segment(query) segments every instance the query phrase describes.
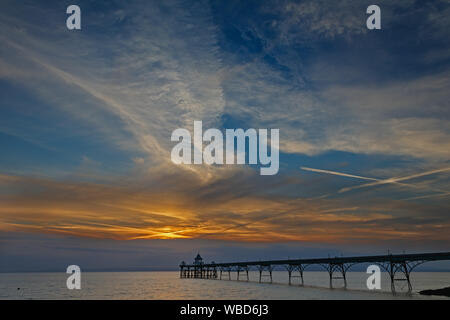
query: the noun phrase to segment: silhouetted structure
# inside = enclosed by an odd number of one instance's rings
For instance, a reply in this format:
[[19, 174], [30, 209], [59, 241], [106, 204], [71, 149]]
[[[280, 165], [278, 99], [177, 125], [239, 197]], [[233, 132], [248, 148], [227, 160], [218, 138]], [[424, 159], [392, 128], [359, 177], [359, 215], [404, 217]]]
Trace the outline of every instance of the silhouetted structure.
[[[192, 265], [188, 265], [183, 261], [180, 265], [180, 278], [192, 278], [213, 279], [217, 279], [217, 268], [213, 268], [203, 263], [203, 258], [198, 253]], [[211, 265], [215, 265], [214, 261]]]
[[[240, 276], [244, 271], [246, 276], [246, 281], [249, 281], [249, 272], [250, 268], [256, 268], [259, 272], [259, 282], [262, 282], [264, 278], [268, 278], [270, 283], [272, 282], [272, 272], [275, 266], [284, 266], [288, 272], [290, 286], [292, 283], [292, 278], [297, 277], [301, 279], [300, 285], [304, 285], [304, 272], [306, 268], [312, 265], [317, 265], [321, 266], [328, 272], [330, 281], [330, 287], [333, 288], [333, 279], [343, 279], [345, 288], [347, 284], [346, 272], [354, 265], [364, 263], [371, 263], [379, 266], [389, 274], [391, 282], [391, 289], [394, 294], [396, 281], [406, 281], [408, 286], [408, 292], [412, 292], [412, 287], [410, 279], [410, 274], [417, 266], [430, 261], [435, 261], [450, 260], [450, 252], [438, 253], [408, 254], [352, 257], [344, 257], [309, 259], [281, 260], [249, 262], [216, 263], [212, 262], [208, 264], [203, 263], [202, 257], [198, 254], [193, 264], [189, 265], [183, 262], [180, 265], [180, 277], [185, 278], [220, 279], [221, 281], [224, 271], [228, 276], [228, 280], [231, 280], [231, 273], [236, 271], [236, 280], [241, 280]], [[401, 278], [397, 277], [398, 274], [404, 275]], [[293, 275], [298, 271], [298, 276]]]

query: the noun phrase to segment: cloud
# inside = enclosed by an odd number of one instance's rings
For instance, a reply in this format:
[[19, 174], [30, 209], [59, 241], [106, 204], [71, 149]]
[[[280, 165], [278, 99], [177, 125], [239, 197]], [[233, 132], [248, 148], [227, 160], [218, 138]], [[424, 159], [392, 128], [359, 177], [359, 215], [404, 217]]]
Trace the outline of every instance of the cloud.
[[[449, 86], [447, 73], [406, 83], [391, 84], [375, 88], [355, 87], [330, 88], [320, 93], [307, 92], [297, 92], [287, 83], [274, 83], [272, 79], [279, 77], [276, 73], [267, 80], [262, 77], [272, 72], [264, 66], [248, 66], [246, 72], [239, 74], [240, 77], [224, 86], [233, 103], [229, 102], [227, 112], [235, 116], [248, 118], [253, 127], [273, 127], [280, 128], [280, 147], [283, 152], [314, 155], [333, 150], [367, 154], [384, 154], [413, 157], [430, 161], [443, 161], [449, 158], [450, 134], [446, 129], [449, 121], [448, 116]], [[252, 92], [251, 97], [244, 92]]]
[[[448, 119], [448, 72], [376, 86], [335, 86], [321, 90], [314, 90], [291, 81], [285, 73], [258, 59], [242, 64], [230, 63], [230, 53], [221, 51], [217, 40], [220, 30], [212, 23], [209, 5], [200, 4], [188, 10], [174, 1], [170, 15], [162, 13], [165, 7], [150, 3], [142, 8], [140, 2], [115, 10], [111, 16], [102, 16], [102, 21], [96, 20], [95, 27], [106, 23], [112, 31], [118, 29], [117, 22], [126, 21], [125, 25], [120, 24], [121, 32], [111, 38], [104, 35], [87, 36], [82, 33], [78, 36], [70, 35], [67, 41], [54, 42], [54, 37], [67, 35], [66, 31], [56, 27], [52, 37], [40, 39], [29, 23], [9, 16], [3, 26], [4, 53], [2, 63], [6, 65], [4, 77], [11, 77], [29, 86], [29, 77], [35, 77], [43, 71], [50, 76], [51, 85], [81, 101], [90, 100], [84, 108], [67, 101], [55, 101], [63, 110], [95, 125], [102, 133], [102, 138], [120, 147], [143, 153], [154, 162], [167, 161], [170, 144], [168, 137], [174, 128], [192, 126], [193, 120], [202, 119], [206, 126], [219, 127], [222, 114], [231, 114], [237, 117], [247, 117], [252, 127], [276, 127], [281, 129], [281, 150], [288, 153], [318, 154], [333, 150], [358, 153], [403, 155], [426, 159], [448, 159], [449, 134], [446, 130]], [[287, 25], [294, 26], [306, 35], [325, 35], [332, 38], [339, 34], [351, 35], [361, 28], [353, 2], [342, 2], [332, 11], [329, 6], [322, 7], [315, 2], [281, 2], [279, 15]], [[299, 61], [292, 55], [279, 54], [275, 49], [288, 34], [296, 39], [302, 36], [286, 31], [286, 27], [273, 27], [274, 38], [266, 38], [261, 26], [251, 21], [248, 26], [267, 44], [263, 51], [293, 72], [300, 73], [304, 80], [309, 81], [301, 57]], [[30, 89], [42, 92], [50, 83], [34, 83]], [[25, 60], [26, 64], [35, 64], [28, 71], [28, 77], [20, 66]], [[99, 42], [110, 51], [107, 56], [95, 46]], [[47, 100], [54, 100], [54, 93], [45, 92]], [[410, 1], [403, 1], [398, 7], [409, 7]], [[297, 20], [310, 28], [298, 28]], [[103, 121], [106, 117], [115, 117], [117, 121]], [[66, 63], [68, 50], [71, 63]], [[294, 49], [289, 47], [286, 52], [293, 53]], [[98, 112], [92, 116], [92, 107]], [[116, 130], [118, 121], [121, 128]], [[323, 76], [331, 74], [327, 70]]]
[[280, 32], [280, 40], [286, 44], [292, 44], [300, 41], [304, 43], [313, 39], [322, 38], [334, 38], [340, 36], [346, 36], [354, 34], [359, 34], [367, 32], [364, 26], [363, 14], [355, 14], [358, 10], [364, 14], [364, 5], [356, 3], [352, 1], [342, 1], [335, 3], [331, 3], [327, 1], [304, 1], [300, 2], [288, 1], [281, 1], [282, 5], [278, 7], [279, 14], [284, 18], [276, 21], [275, 28]]
[[[174, 128], [192, 126], [193, 121], [199, 119], [208, 124], [216, 123], [224, 105], [218, 74], [221, 68], [220, 61], [216, 56], [215, 29], [209, 20], [207, 6], [199, 4], [189, 9], [182, 8], [176, 0], [163, 5], [147, 3], [136, 2], [120, 11], [120, 17], [126, 16], [128, 21], [117, 36], [102, 35], [90, 37], [81, 32], [76, 36], [68, 36], [67, 31], [55, 26], [53, 37], [42, 39], [31, 25], [21, 20], [9, 18], [2, 25], [2, 40], [5, 44], [1, 62], [10, 66], [2, 76], [14, 79], [32, 91], [44, 94], [47, 101], [54, 101], [55, 91], [48, 92], [49, 81], [54, 88], [79, 101], [90, 100], [87, 105], [74, 107], [71, 101], [58, 100], [59, 108], [84, 120], [84, 112], [92, 113], [88, 108], [94, 108], [100, 114], [86, 119], [100, 128], [106, 127], [103, 138], [111, 140], [121, 148], [129, 149], [134, 144], [133, 150], [143, 153], [156, 164], [162, 161], [168, 161], [168, 150], [170, 146], [170, 134]], [[100, 20], [114, 30], [117, 26], [110, 22], [115, 20], [115, 15], [101, 17], [95, 24], [100, 25]], [[30, 77], [35, 78], [43, 71], [49, 78], [43, 82], [30, 82]], [[115, 131], [119, 122], [122, 130], [132, 135], [132, 139], [128, 136], [116, 137]], [[32, 66], [26, 77], [19, 67], [24, 62]], [[105, 57], [96, 46], [99, 42], [110, 51]], [[170, 15], [162, 13], [168, 6], [172, 7]], [[109, 117], [115, 117], [117, 121], [107, 121]], [[129, 31], [130, 35], [125, 38], [121, 35]], [[66, 40], [55, 41], [55, 37], [61, 37]], [[49, 20], [50, 26], [58, 21]], [[187, 11], [192, 10], [192, 17]], [[70, 51], [69, 57], [64, 53]]]
[[[419, 167], [446, 167], [449, 157], [449, 68], [445, 65], [424, 71], [419, 67], [440, 61], [445, 50], [437, 52], [439, 59], [431, 59], [432, 48], [415, 56], [410, 35], [396, 48], [397, 38], [390, 40], [380, 34], [364, 41], [365, 8], [357, 15], [354, 1], [343, 1], [333, 6], [324, 1], [297, 3], [281, 1], [271, 17], [266, 15], [272, 6], [265, 2], [249, 16], [239, 20], [240, 6], [233, 5], [234, 20], [206, 1], [193, 4], [172, 0], [164, 2], [135, 1], [125, 5], [119, 2], [98, 9], [85, 5], [82, 32], [68, 32], [59, 17], [62, 6], [17, 4], [9, 0], [0, 16], [0, 78], [18, 91], [18, 95], [32, 96], [36, 106], [27, 100], [7, 101], [0, 120], [1, 131], [46, 146], [71, 149], [81, 164], [57, 178], [48, 176], [37, 170], [31, 175], [5, 173], [0, 176], [0, 217], [2, 229], [116, 239], [152, 239], [199, 238], [250, 241], [381, 241], [389, 238], [448, 240], [448, 204], [441, 202], [420, 201], [413, 203], [398, 200], [398, 193], [391, 194], [391, 185], [384, 191], [360, 189], [358, 194], [344, 197], [310, 198], [311, 190], [329, 194], [345, 187], [335, 183], [336, 176], [315, 181], [282, 167], [280, 175], [266, 180], [249, 167], [215, 166], [173, 166], [170, 161], [171, 133], [176, 128], [192, 129], [193, 120], [202, 120], [205, 127], [223, 127], [225, 115], [251, 128], [280, 128], [280, 150], [286, 154], [309, 155], [313, 161], [331, 150], [373, 156], [397, 157], [411, 161], [400, 169], [406, 173]], [[131, 165], [125, 168], [115, 168], [114, 175], [101, 174], [112, 158], [96, 159], [97, 151], [114, 147]], [[447, 185], [447, 179], [416, 183], [428, 190]], [[423, 31], [446, 28], [428, 15], [430, 24]], [[94, 151], [86, 152], [78, 143], [96, 141]], [[403, 69], [396, 64], [405, 59], [418, 68]], [[46, 17], [46, 24], [35, 24], [31, 16]], [[410, 5], [409, 0], [388, 7], [401, 9]], [[364, 172], [372, 173], [383, 168], [372, 168], [369, 160]], [[404, 198], [424, 195], [402, 190]], [[386, 27], [394, 22], [387, 11]], [[415, 71], [400, 76], [407, 69]], [[229, 29], [238, 31], [230, 36]]]
[[[316, 155], [332, 151], [341, 151], [362, 154], [381, 154], [422, 159], [428, 162], [448, 160], [449, 140], [448, 124], [449, 118], [449, 70], [447, 63], [434, 68], [425, 57], [435, 51], [437, 47], [448, 47], [443, 40], [439, 40], [439, 46], [425, 45], [418, 48], [412, 36], [403, 34], [400, 26], [412, 19], [418, 19], [414, 27], [429, 35], [431, 27], [444, 32], [444, 27], [436, 21], [425, 24], [419, 18], [433, 12], [437, 13], [438, 4], [429, 6], [414, 6], [414, 1], [381, 2], [384, 29], [393, 33], [393, 39], [387, 39], [385, 32], [368, 34], [365, 25], [366, 5], [347, 0], [337, 3], [310, 1], [295, 2], [281, 0], [275, 5], [266, 2], [255, 7], [256, 14], [243, 18], [239, 7], [233, 6], [233, 23], [222, 22], [224, 29], [237, 29], [240, 39], [226, 38], [240, 48], [234, 51], [225, 50], [222, 54], [224, 63], [235, 64], [237, 53], [242, 51], [251, 56], [237, 68], [233, 65], [227, 65], [231, 72], [223, 86], [227, 114], [246, 120], [253, 127], [280, 127], [280, 144], [282, 152]], [[250, 48], [253, 43], [259, 43], [261, 48], [252, 54]]]
[[[420, 205], [394, 200], [384, 199], [382, 203], [373, 197], [333, 199], [304, 199], [291, 196], [280, 196], [280, 191], [286, 188], [301, 188], [311, 183], [284, 176], [278, 177], [276, 181], [264, 179], [245, 170], [206, 182], [198, 178], [196, 174], [178, 169], [171, 175], [154, 173], [145, 177], [141, 175], [100, 183], [57, 181], [47, 179], [2, 175], [0, 179], [0, 190], [9, 190], [0, 194], [0, 218], [2, 231], [25, 231], [35, 233], [58, 234], [97, 238], [120, 239], [166, 239], [189, 238], [252, 241], [302, 241], [326, 243], [347, 242], [362, 239], [373, 241], [397, 238], [423, 238], [446, 240], [446, 233], [432, 232], [438, 223], [441, 231], [449, 227], [446, 204]], [[426, 218], [422, 215], [425, 209], [427, 213]], [[185, 193], [187, 187], [191, 192]]]

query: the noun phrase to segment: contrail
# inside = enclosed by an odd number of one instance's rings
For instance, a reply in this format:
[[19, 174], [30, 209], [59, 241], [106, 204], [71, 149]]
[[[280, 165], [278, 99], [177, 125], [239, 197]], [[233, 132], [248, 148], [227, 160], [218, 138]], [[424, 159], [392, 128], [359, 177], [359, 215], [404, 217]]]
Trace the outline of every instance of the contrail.
[[410, 198], [402, 199], [405, 200], [414, 200], [427, 198], [438, 197], [442, 197], [450, 195], [450, 192], [445, 192], [447, 193], [443, 193], [430, 195], [419, 196]]
[[379, 179], [373, 178], [364, 177], [360, 176], [343, 173], [332, 171], [319, 169], [315, 169], [306, 167], [301, 167], [302, 170], [320, 173], [324, 173], [334, 175], [347, 177], [360, 179], [364, 180], [379, 181]]
[[[375, 182], [369, 183], [352, 187], [348, 187], [340, 189], [337, 193], [342, 193], [350, 191], [356, 189], [374, 186], [388, 184], [394, 184], [407, 187], [423, 189], [423, 187], [418, 186], [410, 184], [401, 183], [401, 181], [411, 180], [412, 179], [446, 171], [450, 171], [450, 167], [448, 168], [439, 169], [416, 174], [403, 177], [383, 179], [380, 179], [355, 175], [344, 173], [327, 170], [309, 168], [305, 167], [301, 167], [302, 170], [314, 172], [334, 175], [359, 179], [364, 180], [370, 180]], [[448, 191], [433, 189], [430, 190], [437, 192], [442, 193], [441, 196], [449, 195], [450, 193]], [[422, 197], [431, 197], [429, 195]]]
[[[366, 177], [355, 175], [344, 173], [333, 171], [318, 169], [311, 168], [305, 167], [301, 167], [302, 170], [320, 173], [324, 173], [334, 175], [353, 178], [365, 180], [376, 181], [373, 183], [367, 184], [367, 186], [372, 185], [376, 183], [378, 183], [383, 180], [381, 179], [374, 178], [368, 177]], [[419, 188], [416, 186], [410, 185], [397, 182], [391, 182], [402, 186], [412, 187]], [[339, 189], [339, 193], [345, 192], [350, 190], [352, 188], [356, 188], [357, 187], [353, 187], [349, 188], [344, 188], [340, 190]], [[329, 196], [327, 195], [325, 196], [320, 196], [323, 197]]]
[[[450, 171], [450, 168], [445, 168], [443, 169], [439, 169], [425, 172], [408, 176], [395, 178], [381, 179], [376, 179], [377, 181], [375, 182], [347, 188], [343, 188], [338, 191], [340, 193], [345, 192], [356, 189], [374, 186], [393, 183], [394, 184], [399, 184], [399, 182], [409, 180], [420, 177], [431, 175], [437, 173], [448, 171]], [[418, 187], [410, 184], [400, 184], [402, 185], [412, 187]], [[444, 192], [446, 193], [447, 191], [438, 190], [434, 190], [440, 192]]]

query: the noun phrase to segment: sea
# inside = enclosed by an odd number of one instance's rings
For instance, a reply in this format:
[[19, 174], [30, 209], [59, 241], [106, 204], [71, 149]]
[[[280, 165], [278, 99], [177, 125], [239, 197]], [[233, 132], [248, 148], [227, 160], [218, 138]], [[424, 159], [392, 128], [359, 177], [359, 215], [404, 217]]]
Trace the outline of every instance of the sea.
[[305, 284], [301, 286], [298, 278], [293, 278], [292, 285], [288, 284], [287, 271], [273, 271], [273, 283], [259, 283], [259, 273], [250, 271], [249, 276], [249, 281], [245, 280], [236, 281], [236, 273], [231, 274], [233, 280], [228, 280], [228, 274], [224, 274], [223, 280], [194, 279], [180, 279], [179, 272], [152, 272], [81, 272], [81, 290], [69, 290], [65, 284], [69, 275], [63, 272], [55, 273], [0, 273], [0, 299], [22, 299], [26, 300], [39, 299], [49, 300], [58, 299], [93, 299], [122, 300], [130, 299], [149, 300], [172, 300], [176, 299], [187, 300], [304, 300], [336, 299], [351, 300], [381, 299], [385, 300], [398, 299], [450, 299], [443, 297], [421, 295], [417, 292], [426, 289], [438, 289], [450, 286], [450, 272], [413, 272], [411, 276], [413, 288], [412, 294], [408, 294], [406, 282], [397, 282], [397, 294], [393, 295], [391, 291], [390, 281], [386, 273], [382, 273], [381, 290], [367, 290], [366, 282], [369, 275], [363, 272], [347, 272], [347, 289], [343, 285], [343, 280], [335, 279], [333, 285], [330, 289], [328, 273], [324, 272], [304, 272]]

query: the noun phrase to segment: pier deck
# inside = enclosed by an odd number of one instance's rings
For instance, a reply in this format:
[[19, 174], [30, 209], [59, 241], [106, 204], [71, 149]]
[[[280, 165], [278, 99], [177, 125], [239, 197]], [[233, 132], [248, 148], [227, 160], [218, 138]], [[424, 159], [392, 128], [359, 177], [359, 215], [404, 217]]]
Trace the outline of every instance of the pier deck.
[[336, 257], [308, 259], [299, 259], [277, 260], [258, 261], [215, 263], [204, 263], [199, 259], [193, 264], [180, 263], [180, 278], [222, 279], [224, 272], [228, 274], [228, 279], [231, 280], [231, 273], [236, 271], [236, 280], [241, 280], [240, 276], [244, 273], [244, 279], [249, 280], [249, 269], [256, 268], [259, 272], [259, 282], [263, 282], [263, 278], [268, 278], [272, 283], [272, 272], [276, 266], [282, 266], [287, 270], [290, 284], [294, 273], [298, 272], [301, 280], [301, 285], [304, 285], [304, 272], [306, 268], [312, 265], [317, 265], [322, 267], [328, 272], [330, 281], [330, 287], [333, 287], [333, 279], [343, 279], [345, 288], [347, 285], [347, 272], [353, 265], [364, 263], [371, 263], [377, 265], [389, 274], [391, 282], [391, 289], [394, 294], [396, 281], [406, 281], [408, 286], [408, 292], [412, 292], [412, 287], [410, 279], [410, 274], [417, 266], [430, 261], [439, 261], [450, 260], [450, 252], [442, 252], [438, 253], [424, 253], [414, 254], [363, 256], [353, 257]]

